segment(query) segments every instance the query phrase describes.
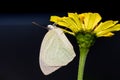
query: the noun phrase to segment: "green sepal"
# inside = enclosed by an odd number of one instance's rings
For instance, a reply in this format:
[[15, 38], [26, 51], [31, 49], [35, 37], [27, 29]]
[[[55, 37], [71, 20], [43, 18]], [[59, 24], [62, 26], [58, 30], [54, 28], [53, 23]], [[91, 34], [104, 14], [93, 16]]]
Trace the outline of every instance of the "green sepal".
[[75, 36], [77, 40], [77, 42], [80, 48], [89, 48], [94, 44], [96, 37], [94, 34], [87, 32], [78, 32], [78, 34], [77, 32]]

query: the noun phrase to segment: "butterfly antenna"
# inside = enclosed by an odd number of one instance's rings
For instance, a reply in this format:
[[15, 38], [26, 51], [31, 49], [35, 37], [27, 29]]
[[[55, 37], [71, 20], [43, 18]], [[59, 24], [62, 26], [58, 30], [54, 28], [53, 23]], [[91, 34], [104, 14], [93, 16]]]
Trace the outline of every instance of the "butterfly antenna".
[[35, 25], [43, 28], [49, 30], [48, 28], [41, 25], [35, 22], [33, 22], [31, 23]]

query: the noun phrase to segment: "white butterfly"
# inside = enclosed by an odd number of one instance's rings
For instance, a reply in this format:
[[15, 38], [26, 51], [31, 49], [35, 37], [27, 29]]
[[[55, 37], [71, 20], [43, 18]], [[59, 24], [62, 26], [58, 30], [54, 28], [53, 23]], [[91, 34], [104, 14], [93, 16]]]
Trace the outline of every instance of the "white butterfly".
[[54, 25], [48, 25], [49, 30], [44, 37], [41, 45], [39, 59], [40, 68], [41, 70], [44, 74], [44, 75], [48, 75], [55, 71], [59, 69], [60, 67], [65, 66], [73, 60], [76, 55], [74, 51], [73, 47], [69, 40], [67, 38], [63, 31], [59, 28]]

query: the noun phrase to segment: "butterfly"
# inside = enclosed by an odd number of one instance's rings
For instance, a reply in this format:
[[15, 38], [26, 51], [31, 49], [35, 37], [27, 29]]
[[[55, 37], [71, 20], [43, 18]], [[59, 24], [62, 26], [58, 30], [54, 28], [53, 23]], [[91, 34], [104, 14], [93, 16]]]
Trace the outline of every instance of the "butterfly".
[[72, 45], [64, 33], [62, 29], [61, 29], [55, 25], [53, 24], [54, 25], [49, 25], [47, 26], [48, 30], [48, 31], [45, 35], [43, 39], [41, 44], [39, 58], [39, 62], [40, 68], [44, 75], [48, 75], [54, 72], [63, 66], [65, 66], [71, 62], [75, 57], [76, 55], [74, 49]]

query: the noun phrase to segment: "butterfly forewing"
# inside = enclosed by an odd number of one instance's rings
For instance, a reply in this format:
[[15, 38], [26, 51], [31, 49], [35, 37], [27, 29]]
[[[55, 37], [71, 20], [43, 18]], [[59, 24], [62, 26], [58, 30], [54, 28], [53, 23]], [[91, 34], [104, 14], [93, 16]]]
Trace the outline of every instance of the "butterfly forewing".
[[72, 45], [67, 38], [63, 32], [60, 28], [56, 28], [56, 29], [49, 30], [45, 36], [42, 42], [40, 52], [40, 56], [39, 60], [40, 62], [40, 66], [44, 74], [49, 74], [60, 68], [61, 66], [65, 66], [66, 65], [74, 59], [75, 55], [75, 53]]
[[[44, 45], [43, 49], [44, 48], [41, 53], [42, 53], [41, 56], [41, 57], [45, 63], [49, 66], [63, 66], [67, 64], [75, 57], [75, 53], [72, 46], [69, 41], [65, 35], [62, 31], [62, 30], [58, 28], [56, 29], [50, 30], [45, 36], [45, 38], [44, 37], [42, 44]], [[47, 38], [48, 38], [50, 39], [45, 39]]]

